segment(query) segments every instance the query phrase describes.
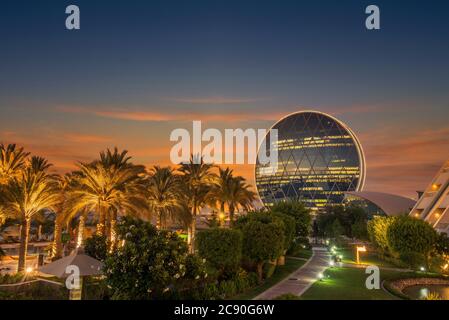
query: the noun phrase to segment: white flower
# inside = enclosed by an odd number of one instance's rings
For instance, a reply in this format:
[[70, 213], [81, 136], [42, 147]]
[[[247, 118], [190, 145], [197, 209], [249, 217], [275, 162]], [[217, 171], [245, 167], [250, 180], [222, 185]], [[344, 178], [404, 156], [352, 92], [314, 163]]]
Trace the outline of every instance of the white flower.
[[197, 280], [201, 277], [198, 275], [194, 278]]
[[177, 279], [180, 277], [180, 273], [179, 275], [178, 273], [174, 275], [174, 278]]

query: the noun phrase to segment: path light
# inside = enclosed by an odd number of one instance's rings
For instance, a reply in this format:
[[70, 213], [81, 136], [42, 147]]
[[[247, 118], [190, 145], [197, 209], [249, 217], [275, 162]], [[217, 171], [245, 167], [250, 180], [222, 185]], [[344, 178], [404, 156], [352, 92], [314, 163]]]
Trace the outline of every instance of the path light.
[[330, 268], [331, 267], [334, 267], [335, 265], [335, 263], [332, 259], [329, 263]]
[[425, 272], [426, 271], [425, 267], [421, 266], [420, 269], [421, 272]]
[[31, 267], [27, 267], [25, 271], [27, 274], [32, 273], [34, 269]]
[[318, 279], [321, 281], [323, 281], [324, 277], [324, 274], [323, 273], [319, 273], [318, 275]]
[[358, 253], [362, 252], [366, 252], [367, 250], [365, 246], [357, 246], [356, 249], [356, 254], [357, 264], [360, 264], [360, 254]]

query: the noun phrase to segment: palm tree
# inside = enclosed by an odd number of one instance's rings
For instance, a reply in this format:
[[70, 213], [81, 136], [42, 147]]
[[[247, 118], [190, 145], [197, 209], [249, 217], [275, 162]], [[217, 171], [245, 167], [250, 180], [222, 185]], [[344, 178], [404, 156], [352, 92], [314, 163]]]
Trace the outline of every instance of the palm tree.
[[191, 218], [191, 223], [188, 229], [188, 242], [191, 253], [195, 251], [196, 218], [202, 208], [206, 205], [209, 200], [209, 194], [214, 175], [211, 171], [213, 165], [204, 163], [203, 158], [195, 157], [192, 154], [189, 163], [182, 163], [179, 169], [179, 171], [183, 174], [181, 178], [181, 194], [184, 198], [185, 203], [189, 209]]
[[52, 209], [58, 201], [57, 186], [54, 176], [47, 173], [47, 169], [51, 166], [45, 159], [38, 157], [32, 157], [30, 161], [20, 175], [12, 178], [4, 188], [1, 195], [5, 210], [10, 216], [14, 216], [20, 219], [21, 225], [20, 243], [18, 269], [19, 272], [24, 270], [26, 265], [26, 258], [29, 235], [30, 224], [32, 217], [44, 209]]
[[212, 186], [210, 194], [210, 201], [209, 205], [213, 207], [218, 207], [220, 214], [224, 215], [225, 211], [225, 206], [228, 202], [230, 198], [230, 193], [231, 185], [233, 178], [233, 171], [229, 168], [223, 169], [219, 167], [219, 172], [217, 176], [214, 177]]
[[162, 168], [158, 166], [154, 166], [150, 172], [151, 176], [148, 184], [148, 197], [150, 209], [156, 213], [158, 220], [157, 224], [159, 228], [164, 229], [167, 227], [167, 220], [175, 215], [176, 210], [180, 205], [180, 199], [179, 192], [180, 194], [179, 176], [176, 176], [173, 169], [169, 167]]
[[235, 211], [241, 208], [248, 210], [252, 207], [252, 203], [255, 199], [256, 196], [254, 192], [250, 190], [251, 186], [247, 185], [244, 178], [240, 176], [234, 176], [233, 171], [229, 168], [223, 169], [219, 167], [219, 173], [214, 179], [210, 195], [211, 205], [216, 207], [216, 203], [218, 203], [219, 210], [223, 215], [225, 212], [225, 207], [227, 207], [231, 224], [232, 222], [233, 224]]
[[240, 207], [246, 210], [250, 210], [253, 206], [253, 202], [256, 198], [256, 194], [250, 190], [251, 186], [245, 183], [245, 178], [238, 176], [232, 179], [230, 184], [229, 193], [229, 197], [227, 203], [229, 211], [229, 215], [231, 223], [235, 222], [234, 221], [234, 215], [236, 210], [239, 210]]
[[10, 144], [6, 146], [4, 144], [0, 144], [0, 184], [6, 184], [12, 178], [20, 176], [21, 172], [24, 168], [26, 164], [26, 160], [29, 154], [25, 152], [23, 148], [16, 148], [16, 144]]
[[[100, 160], [89, 163], [78, 163], [79, 171], [74, 174], [74, 183], [71, 189], [70, 214], [78, 213], [82, 211], [93, 212], [97, 212], [98, 216], [97, 234], [106, 236], [112, 238], [117, 213], [138, 215], [148, 212], [146, 193], [144, 180], [145, 170], [143, 166], [138, 166], [128, 162], [130, 158], [126, 156], [127, 152], [118, 153], [116, 148], [113, 153], [109, 150], [105, 153], [100, 153]], [[112, 226], [107, 233], [106, 224], [109, 220]]]
[[72, 182], [72, 175], [69, 173], [63, 176], [56, 179], [58, 192], [58, 202], [54, 205], [55, 215], [54, 238], [52, 246], [52, 259], [60, 258], [62, 255], [62, 248], [63, 250], [62, 241], [62, 230], [63, 226], [67, 219], [67, 210], [66, 212], [67, 203], [69, 200], [69, 192], [68, 192], [70, 185]]

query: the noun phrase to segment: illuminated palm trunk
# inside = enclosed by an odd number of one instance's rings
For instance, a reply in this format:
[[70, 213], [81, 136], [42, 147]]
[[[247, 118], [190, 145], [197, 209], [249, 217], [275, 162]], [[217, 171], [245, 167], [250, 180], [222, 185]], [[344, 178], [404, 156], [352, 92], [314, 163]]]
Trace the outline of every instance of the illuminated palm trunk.
[[24, 271], [26, 266], [26, 258], [28, 242], [29, 234], [30, 223], [30, 219], [29, 218], [25, 218], [22, 220], [21, 229], [20, 242], [19, 255], [18, 268], [18, 272]]
[[52, 248], [52, 257], [54, 258], [58, 258], [62, 256], [62, 237], [61, 239], [62, 233], [62, 222], [60, 216], [57, 216], [55, 220], [54, 233], [54, 238]]
[[194, 208], [194, 213], [192, 216], [192, 220], [188, 229], [188, 242], [190, 254], [195, 252], [195, 241], [196, 223], [196, 211]]
[[229, 207], [230, 223], [232, 225], [234, 221], [234, 216], [235, 208], [233, 204], [230, 204]]
[[116, 232], [117, 214], [118, 213], [114, 212], [111, 214], [110, 225], [109, 235], [110, 245], [110, 251], [112, 251], [115, 249], [116, 245], [116, 237], [117, 239]]
[[77, 242], [77, 248], [82, 246], [84, 241], [85, 225], [85, 219], [84, 215], [81, 215], [79, 219], [78, 231]]
[[99, 221], [97, 225], [96, 230], [97, 235], [101, 235], [99, 236], [105, 235], [106, 219], [106, 214], [100, 203], [98, 204], [99, 216]]

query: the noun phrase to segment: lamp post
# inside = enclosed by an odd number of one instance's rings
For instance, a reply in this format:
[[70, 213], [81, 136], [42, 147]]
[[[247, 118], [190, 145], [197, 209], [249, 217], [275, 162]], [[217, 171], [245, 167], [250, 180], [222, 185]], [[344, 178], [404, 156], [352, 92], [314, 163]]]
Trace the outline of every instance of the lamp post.
[[365, 252], [367, 251], [365, 246], [357, 246], [356, 249], [356, 256], [357, 264], [360, 264], [360, 252]]

